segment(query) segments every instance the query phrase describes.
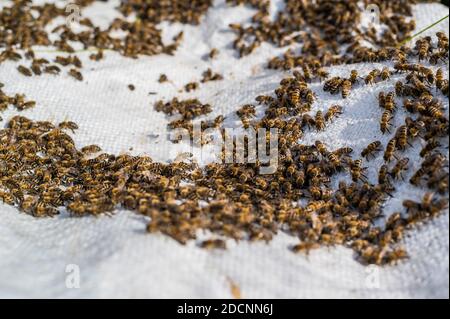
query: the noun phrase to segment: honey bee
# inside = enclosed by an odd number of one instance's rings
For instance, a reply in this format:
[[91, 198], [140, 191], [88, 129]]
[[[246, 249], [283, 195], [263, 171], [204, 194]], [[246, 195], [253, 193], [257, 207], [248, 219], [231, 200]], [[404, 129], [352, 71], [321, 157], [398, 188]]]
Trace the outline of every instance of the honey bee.
[[434, 199], [434, 194], [429, 192], [428, 192], [426, 193], [425, 193], [420, 204], [421, 208], [425, 210], [430, 210], [431, 207], [433, 203]]
[[449, 81], [446, 79], [443, 84], [441, 90], [442, 94], [443, 94], [448, 97], [449, 95]]
[[199, 87], [199, 83], [197, 82], [191, 82], [185, 85], [185, 90], [186, 92], [190, 92], [198, 89]]
[[340, 168], [341, 164], [341, 163], [339, 159], [336, 155], [337, 154], [331, 153], [333, 152], [328, 152], [326, 155], [327, 159], [331, 162], [334, 168], [334, 169], [339, 168]]
[[161, 74], [158, 80], [159, 83], [163, 83], [168, 82], [168, 78], [166, 74]]
[[310, 105], [315, 101], [316, 97], [315, 93], [312, 91], [308, 89], [308, 91], [307, 89], [304, 97], [307, 103], [307, 105]]
[[[417, 106], [421, 105], [417, 103], [415, 103], [410, 99], [404, 99], [403, 102], [403, 106], [408, 112], [413, 113], [415, 113], [420, 110], [418, 110]], [[425, 110], [424, 106], [423, 109], [424, 110]]]
[[394, 153], [396, 149], [396, 140], [397, 139], [393, 138], [388, 143], [383, 157], [384, 161], [389, 162], [392, 158], [392, 157], [396, 158], [395, 154]]
[[329, 73], [322, 68], [319, 68], [316, 72], [317, 76], [320, 80], [321, 81], [328, 78], [329, 77]]
[[426, 59], [430, 51], [431, 45], [431, 37], [426, 37], [416, 41], [415, 47], [418, 53], [419, 57], [419, 61]]
[[406, 145], [412, 146], [408, 141], [408, 129], [406, 125], [401, 125], [397, 130], [395, 136], [397, 140], [397, 148], [401, 150], [404, 150], [406, 147]]
[[390, 79], [391, 74], [392, 74], [388, 67], [384, 67], [381, 72], [380, 75], [380, 76], [382, 80], [386, 80]]
[[447, 120], [442, 111], [440, 108], [441, 107], [432, 106], [430, 107], [429, 107], [427, 111], [429, 112], [429, 113], [433, 118], [441, 120], [445, 122]]
[[333, 152], [338, 156], [342, 156], [345, 155], [347, 156], [353, 152], [353, 149], [349, 147], [344, 147], [340, 148]]
[[289, 99], [292, 104], [292, 105], [297, 106], [301, 105], [300, 104], [300, 99], [301, 93], [299, 88], [295, 88], [289, 92]]
[[67, 65], [71, 64], [72, 59], [69, 55], [69, 57], [56, 56], [58, 57], [56, 57], [54, 62], [64, 66], [69, 66]]
[[20, 209], [24, 212], [28, 214], [33, 214], [36, 205], [36, 201], [37, 202], [35, 198], [31, 196], [25, 198], [24, 199], [20, 204]]
[[0, 191], [0, 198], [4, 203], [9, 205], [13, 205], [15, 204], [15, 200], [13, 195], [12, 194], [8, 192]]
[[35, 58], [34, 60], [33, 58], [33, 63], [40, 64], [38, 65], [47, 64], [51, 63], [47, 60], [48, 59], [43, 58]]
[[262, 178], [259, 177], [255, 179], [255, 185], [264, 190], [265, 189], [268, 187], [268, 184], [266, 180]]
[[51, 66], [47, 66], [44, 68], [44, 72], [46, 73], [55, 75], [60, 73], [61, 69], [58, 66], [54, 65], [49, 65]]
[[62, 122], [57, 126], [61, 129], [66, 129], [71, 130], [74, 134], [75, 130], [79, 129], [78, 125], [76, 123], [69, 121], [64, 121], [66, 122]]
[[15, 105], [18, 110], [21, 111], [32, 108], [33, 107], [37, 104], [36, 103], [35, 101], [17, 101]]
[[414, 71], [411, 69], [411, 65], [402, 62], [398, 62], [394, 64], [394, 69], [395, 69], [397, 73], [401, 72]]
[[363, 249], [360, 254], [361, 254], [361, 258], [367, 263], [372, 264], [381, 264], [382, 258], [381, 250], [377, 248], [373, 245], [371, 245], [364, 248]]
[[382, 150], [381, 143], [381, 141], [373, 141], [375, 142], [371, 142], [361, 153], [361, 156], [366, 158], [367, 160], [371, 154], [373, 156], [375, 155], [373, 154]]
[[[70, 56], [66, 58], [66, 60], [65, 61], [63, 57], [62, 60], [65, 63], [60, 63], [60, 64], [64, 65], [68, 65], [71, 64], [77, 67], [78, 68], [82, 68], [82, 63], [80, 59], [76, 56]], [[58, 58], [62, 59], [60, 58], [62, 57], [57, 57], [55, 62], [59, 64]], [[66, 63], [68, 64], [65, 64]]]
[[418, 186], [419, 186], [423, 176], [427, 174], [426, 170], [422, 167], [414, 173], [409, 182], [413, 185]]
[[391, 214], [386, 222], [386, 229], [391, 230], [392, 230], [392, 238], [397, 237], [399, 236], [395, 234], [395, 230], [401, 225], [402, 227], [404, 223], [405, 222], [400, 212], [395, 212]]
[[215, 48], [213, 48], [208, 55], [210, 59], [214, 59], [218, 56], [219, 52], [219, 50]]
[[18, 61], [18, 60], [22, 59], [22, 57], [19, 53], [15, 52], [12, 48], [11, 48], [4, 50], [0, 55], [0, 63], [1, 63], [6, 60]]
[[381, 72], [377, 69], [375, 69], [370, 72], [369, 73], [365, 78], [365, 83], [368, 84], [374, 84], [377, 77], [380, 73]]
[[293, 252], [298, 253], [304, 253], [307, 255], [309, 255], [309, 253], [311, 250], [319, 248], [320, 246], [318, 243], [314, 242], [303, 242], [296, 245], [291, 248]]
[[381, 184], [385, 184], [389, 183], [388, 175], [389, 171], [388, 166], [385, 164], [383, 164], [380, 168], [378, 174], [378, 183]]
[[420, 153], [421, 158], [422, 157], [424, 157], [427, 155], [433, 150], [436, 148], [441, 146], [441, 144], [434, 138], [429, 141], [428, 142], [423, 148]]
[[209, 240], [206, 240], [202, 242], [201, 241], [200, 247], [206, 249], [226, 249], [226, 243], [224, 240], [218, 239], [213, 239]]
[[422, 66], [420, 66], [419, 71], [425, 78], [428, 83], [433, 84], [435, 81], [435, 76], [432, 70], [426, 67]]
[[329, 92], [332, 94], [334, 94], [338, 93], [339, 90], [343, 81], [344, 81], [342, 78], [338, 77], [333, 77], [325, 82], [323, 89], [324, 91]]
[[315, 125], [317, 130], [319, 131], [323, 131], [325, 128], [325, 120], [323, 114], [322, 116], [322, 111], [317, 111], [315, 118]]
[[387, 132], [391, 133], [390, 132], [389, 128], [392, 126], [391, 121], [393, 117], [392, 118], [392, 113], [389, 111], [384, 111], [381, 118], [380, 125], [380, 129], [383, 134], [384, 134]]
[[385, 257], [388, 262], [392, 264], [392, 263], [396, 263], [400, 260], [408, 258], [408, 255], [406, 251], [402, 248], [396, 248], [396, 249], [386, 252], [386, 256]]
[[341, 86], [342, 94], [342, 98], [347, 98], [349, 94], [352, 87], [352, 82], [350, 80], [346, 79], [342, 81]]
[[34, 59], [35, 57], [35, 52], [31, 49], [29, 49], [25, 54], [26, 59]]
[[362, 161], [363, 160], [359, 159], [354, 161], [350, 164], [350, 168], [351, 176], [353, 181], [356, 182], [359, 180], [363, 181], [363, 182], [368, 178], [366, 177], [368, 176], [364, 175], [364, 171], [367, 170], [367, 167], [362, 167]]
[[436, 77], [436, 88], [441, 90], [444, 83], [444, 76], [442, 68], [439, 68], [436, 72], [435, 79]]
[[420, 210], [421, 208], [421, 204], [411, 200], [405, 200], [402, 202], [403, 208], [404, 206], [407, 210], [408, 213], [411, 210]]
[[441, 61], [445, 61], [446, 57], [448, 57], [448, 53], [447, 53], [444, 51], [436, 51], [432, 53], [431, 53], [429, 57], [429, 60], [430, 64], [435, 65], [439, 63]]
[[316, 123], [314, 118], [310, 115], [309, 114], [305, 114], [302, 116], [302, 120], [301, 125], [303, 127], [308, 127], [308, 128], [312, 127], [316, 127]]
[[396, 106], [394, 99], [394, 94], [393, 92], [389, 92], [386, 96], [384, 102], [384, 106], [383, 104], [384, 109], [385, 109], [391, 112], [391, 113], [395, 110]]
[[83, 77], [81, 73], [75, 69], [70, 69], [69, 74], [71, 76], [79, 81], [82, 81], [83, 79]]
[[380, 92], [378, 96], [379, 107], [382, 108], [386, 107], [385, 106], [386, 98], [386, 96], [384, 92]]
[[40, 65], [33, 62], [31, 66], [31, 69], [35, 75], [39, 75], [38, 76], [42, 74], [42, 71]]
[[408, 132], [410, 136], [410, 137], [415, 138], [419, 136], [421, 137], [422, 130], [424, 129], [425, 125], [425, 123], [421, 120], [413, 121], [410, 117], [406, 117], [408, 118], [405, 118], [405, 124], [406, 124], [408, 128]]
[[403, 174], [402, 176], [403, 171], [407, 170], [408, 168], [409, 158], [403, 158], [405, 159], [398, 160], [396, 164], [390, 173], [391, 176], [396, 179], [402, 178], [403, 180]]
[[59, 211], [55, 208], [48, 205], [44, 202], [38, 202], [34, 210], [33, 215], [37, 217], [51, 217], [56, 215], [59, 214]]
[[303, 74], [303, 78], [308, 82], [310, 82], [312, 79], [312, 73], [310, 68], [307, 64], [303, 64], [305, 65], [302, 65]]
[[276, 101], [274, 97], [267, 95], [260, 95], [255, 98], [255, 101], [259, 102], [257, 103], [259, 104], [263, 104], [270, 105], [270, 104], [275, 102]]
[[326, 156], [328, 154], [328, 150], [327, 150], [325, 145], [320, 141], [316, 141], [315, 144], [316, 147], [319, 152], [322, 156]]
[[445, 33], [441, 32], [437, 32], [436, 35], [438, 39], [438, 48], [443, 52], [447, 52], [448, 54], [449, 48], [449, 42], [448, 38]]
[[358, 82], [359, 74], [358, 76], [358, 71], [356, 70], [352, 70], [350, 74], [349, 81], [350, 79], [351, 84], [354, 84]]
[[92, 54], [89, 56], [90, 60], [95, 61], [99, 61], [103, 59], [104, 57], [103, 49], [99, 49], [97, 52], [97, 53]]
[[420, 79], [414, 74], [411, 74], [411, 76], [407, 76], [408, 83], [412, 83], [413, 86], [416, 91], [421, 93], [425, 92], [429, 93], [429, 89], [427, 85]]
[[32, 76], [32, 74], [31, 70], [25, 67], [26, 66], [19, 65], [17, 68], [18, 71], [22, 74], [28, 77]]
[[395, 91], [397, 96], [403, 96], [405, 95], [405, 91], [403, 83], [401, 81], [397, 81], [395, 85]]

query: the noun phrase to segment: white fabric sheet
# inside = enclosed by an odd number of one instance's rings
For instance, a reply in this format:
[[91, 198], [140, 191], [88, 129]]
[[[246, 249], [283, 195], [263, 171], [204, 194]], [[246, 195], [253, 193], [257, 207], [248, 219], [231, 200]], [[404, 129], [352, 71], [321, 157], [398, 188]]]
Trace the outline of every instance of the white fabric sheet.
[[[99, 298], [141, 297], [162, 298], [232, 298], [228, 277], [238, 285], [244, 298], [361, 298], [449, 297], [449, 212], [409, 233], [405, 243], [411, 258], [397, 266], [366, 267], [355, 261], [352, 250], [341, 247], [314, 250], [308, 257], [294, 254], [286, 248], [298, 240], [281, 232], [270, 244], [229, 241], [227, 251], [204, 251], [191, 242], [186, 247], [163, 235], [149, 235], [145, 233], [145, 218], [129, 211], [118, 211], [111, 217], [69, 218], [66, 213], [52, 219], [37, 219], [18, 212], [15, 208], [0, 203], [0, 297]], [[181, 30], [185, 30], [185, 39], [174, 57], [163, 55], [140, 58], [136, 60], [125, 58], [114, 52], [105, 52], [106, 59], [99, 62], [89, 61], [90, 52], [78, 53], [84, 64], [83, 73], [85, 80], [81, 83], [66, 75], [26, 78], [16, 71], [17, 63], [5, 62], [0, 67], [0, 82], [5, 83], [4, 91], [11, 94], [20, 92], [37, 101], [36, 107], [21, 114], [36, 120], [75, 121], [81, 126], [74, 136], [77, 145], [99, 144], [105, 151], [115, 153], [148, 154], [156, 160], [168, 161], [174, 149], [183, 148], [165, 140], [164, 133], [169, 119], [153, 110], [153, 103], [160, 99], [170, 99], [175, 96], [196, 97], [213, 106], [212, 118], [220, 114], [226, 114], [226, 125], [237, 126], [238, 119], [234, 111], [241, 105], [252, 102], [257, 95], [271, 93], [286, 73], [265, 69], [266, 61], [271, 57], [284, 51], [265, 44], [249, 56], [239, 59], [231, 44], [235, 36], [228, 28], [229, 23], [248, 21], [254, 11], [245, 7], [228, 7], [220, 0], [208, 12], [198, 27], [163, 23], [164, 37], [167, 41]], [[395, 74], [390, 81], [356, 88], [345, 102], [322, 91], [322, 85], [316, 82], [311, 85], [319, 97], [311, 112], [326, 108], [337, 102], [345, 107], [345, 113], [323, 133], [306, 133], [305, 142], [324, 141], [332, 148], [351, 145], [357, 154], [371, 141], [379, 139], [385, 144], [390, 136], [380, 134], [378, 123], [381, 113], [376, 100], [379, 91], [391, 89], [399, 76]], [[117, 1], [99, 2], [85, 9], [82, 13], [104, 27], [117, 16]], [[421, 4], [414, 7], [418, 30], [449, 13], [447, 8], [438, 4]], [[178, 92], [187, 83], [199, 79], [208, 66], [224, 75], [226, 80], [202, 84], [200, 90], [187, 94]], [[399, 187], [393, 199], [386, 203], [386, 214], [399, 210], [403, 199], [419, 199], [424, 191], [405, 185]], [[375, 66], [359, 64], [330, 68], [331, 75], [346, 75], [354, 68], [365, 74]], [[80, 288], [67, 288], [67, 265], [76, 264], [80, 271]], [[404, 154], [411, 159], [410, 175], [420, 164], [417, 154], [421, 142], [415, 142], [415, 148]], [[214, 47], [221, 51], [216, 60], [207, 61], [203, 58]], [[428, 32], [445, 31], [448, 35], [448, 20]], [[42, 47], [40, 56], [52, 59], [57, 55]], [[156, 82], [161, 73], [167, 74], [171, 82], [163, 84]], [[6, 120], [17, 113], [12, 108], [1, 115]], [[405, 115], [398, 111], [394, 124], [400, 125]], [[375, 168], [370, 168], [369, 178], [374, 181], [376, 174]], [[382, 161], [379, 157], [369, 165], [379, 167]], [[133, 83], [137, 89], [132, 92], [126, 87]], [[449, 99], [443, 98], [447, 111]], [[448, 78], [448, 60], [444, 70]], [[153, 90], [158, 95], [148, 95]]]

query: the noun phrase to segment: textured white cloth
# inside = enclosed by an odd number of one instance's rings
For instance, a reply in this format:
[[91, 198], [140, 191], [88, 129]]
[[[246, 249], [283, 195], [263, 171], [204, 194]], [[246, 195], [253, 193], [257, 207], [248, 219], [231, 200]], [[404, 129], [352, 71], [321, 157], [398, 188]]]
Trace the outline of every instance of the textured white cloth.
[[[69, 218], [66, 213], [52, 219], [36, 219], [18, 212], [16, 208], [0, 204], [0, 297], [82, 297], [232, 298], [228, 277], [238, 285], [244, 298], [354, 298], [449, 297], [449, 212], [411, 232], [404, 241], [411, 258], [397, 266], [379, 267], [365, 267], [355, 261], [352, 250], [342, 247], [322, 248], [310, 253], [309, 257], [294, 254], [286, 248], [298, 240], [281, 232], [270, 244], [229, 241], [227, 251], [204, 251], [191, 242], [186, 247], [163, 235], [149, 235], [145, 233], [145, 218], [128, 211], [118, 211], [111, 217]], [[9, 61], [0, 65], [0, 82], [5, 83], [4, 92], [11, 94], [19, 92], [38, 102], [36, 107], [21, 114], [36, 120], [74, 121], [81, 126], [74, 136], [77, 146], [98, 144], [107, 152], [115, 153], [148, 154], [156, 160], [173, 159], [168, 151], [183, 147], [166, 141], [164, 134], [169, 119], [153, 110], [153, 103], [160, 99], [168, 100], [175, 96], [195, 97], [213, 106], [212, 118], [220, 114], [226, 115], [226, 125], [237, 126], [238, 119], [234, 111], [241, 105], [252, 102], [257, 95], [272, 93], [285, 73], [265, 69], [266, 61], [271, 57], [284, 51], [265, 44], [249, 56], [239, 59], [231, 46], [234, 36], [227, 24], [247, 21], [254, 11], [245, 7], [228, 7], [220, 0], [208, 12], [199, 26], [162, 23], [164, 38], [168, 40], [181, 30], [185, 30], [185, 39], [174, 57], [163, 55], [140, 58], [136, 60], [125, 58], [114, 52], [105, 52], [106, 59], [99, 62], [89, 61], [90, 52], [77, 53], [84, 63], [84, 82], [79, 82], [65, 74], [26, 78], [16, 71], [17, 64]], [[306, 143], [320, 139], [332, 148], [351, 146], [357, 154], [370, 142], [379, 138], [385, 145], [390, 136], [380, 134], [378, 123], [381, 113], [377, 103], [378, 91], [391, 90], [400, 75], [394, 75], [390, 81], [355, 88], [345, 101], [322, 91], [322, 85], [315, 82], [311, 86], [319, 97], [311, 112], [339, 103], [344, 106], [344, 114], [322, 133], [308, 132], [305, 137]], [[117, 16], [117, 1], [97, 2], [82, 12], [104, 27]], [[447, 14], [449, 9], [439, 4], [421, 4], [414, 7], [418, 30]], [[401, 210], [402, 199], [418, 199], [424, 192], [405, 184], [399, 187], [394, 197], [386, 203], [386, 214]], [[199, 80], [208, 67], [224, 75], [226, 80], [202, 84], [200, 90], [187, 94], [178, 92], [186, 83]], [[363, 74], [383, 64], [368, 65], [359, 64], [330, 68], [331, 75], [347, 75], [353, 67]], [[66, 273], [66, 267], [72, 263], [80, 267], [80, 289], [67, 289], [66, 280], [73, 272]], [[409, 175], [420, 165], [417, 153], [421, 145], [417, 142], [404, 154], [412, 160]], [[373, 182], [382, 160], [378, 158], [370, 163], [369, 177]], [[214, 47], [221, 51], [216, 60], [208, 61], [203, 58]], [[448, 33], [448, 20], [430, 30], [430, 34], [440, 30]], [[156, 82], [161, 73], [167, 74], [171, 82], [163, 84]], [[394, 125], [400, 125], [404, 118], [403, 111], [398, 111]], [[6, 120], [17, 113], [12, 108], [1, 115]], [[58, 53], [45, 52], [38, 55], [53, 59]], [[132, 92], [126, 87], [133, 83], [137, 89]], [[448, 61], [443, 70], [448, 78]], [[448, 115], [448, 98], [443, 99]], [[158, 95], [148, 95], [152, 90]]]

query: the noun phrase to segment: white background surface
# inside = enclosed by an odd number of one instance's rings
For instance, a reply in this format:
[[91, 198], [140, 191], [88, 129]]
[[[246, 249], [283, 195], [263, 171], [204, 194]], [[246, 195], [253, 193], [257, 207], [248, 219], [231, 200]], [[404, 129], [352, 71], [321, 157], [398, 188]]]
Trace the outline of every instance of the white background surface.
[[[0, 203], [0, 297], [89, 297], [216, 298], [232, 298], [228, 277], [239, 285], [244, 298], [267, 298], [444, 297], [449, 296], [449, 212], [411, 232], [404, 242], [411, 258], [397, 266], [367, 268], [355, 261], [352, 250], [341, 247], [313, 251], [308, 257], [291, 253], [286, 247], [298, 240], [281, 232], [270, 244], [229, 241], [227, 251], [203, 251], [192, 242], [185, 247], [165, 236], [145, 234], [145, 218], [128, 211], [117, 211], [113, 217], [69, 218], [66, 213], [52, 219], [36, 219], [18, 212], [15, 208]], [[77, 53], [84, 63], [84, 82], [79, 82], [65, 74], [26, 78], [16, 71], [17, 63], [7, 62], [0, 65], [0, 79], [7, 94], [24, 93], [29, 98], [37, 101], [36, 108], [21, 113], [35, 120], [74, 121], [81, 127], [73, 136], [78, 146], [98, 144], [107, 152], [118, 154], [133, 148], [132, 154], [148, 154], [156, 160], [170, 160], [169, 153], [175, 146], [165, 140], [164, 134], [168, 121], [164, 114], [153, 111], [153, 103], [160, 99], [168, 100], [175, 96], [196, 97], [214, 107], [208, 119], [223, 114], [227, 116], [226, 125], [237, 126], [238, 119], [234, 112], [241, 105], [252, 102], [257, 95], [272, 93], [285, 73], [265, 69], [267, 59], [284, 51], [265, 44], [249, 56], [239, 59], [231, 46], [234, 36], [227, 24], [246, 21], [254, 13], [251, 9], [240, 7], [229, 8], [220, 0], [208, 12], [200, 26], [162, 25], [164, 37], [169, 39], [183, 28], [186, 39], [173, 57], [162, 55], [131, 60], [112, 52], [105, 52], [106, 59], [99, 62], [89, 61], [90, 52]], [[392, 90], [399, 76], [394, 75], [390, 81], [356, 88], [345, 101], [322, 91], [322, 85], [315, 82], [311, 86], [319, 97], [311, 112], [326, 109], [336, 102], [344, 106], [344, 114], [322, 133], [307, 132], [304, 143], [309, 143], [319, 139], [334, 149], [343, 146], [353, 147], [356, 155], [371, 141], [379, 138], [385, 145], [390, 137], [380, 135], [378, 121], [382, 113], [375, 99], [380, 91]], [[113, 8], [119, 1], [98, 2], [82, 12], [104, 27], [119, 14]], [[448, 14], [448, 8], [435, 4], [422, 4], [413, 8], [419, 29]], [[385, 214], [400, 210], [403, 199], [418, 199], [424, 192], [406, 185], [398, 188], [393, 199], [386, 203]], [[188, 82], [200, 80], [202, 72], [209, 67], [225, 76], [224, 81], [202, 84], [200, 90], [187, 94], [177, 92]], [[81, 288], [67, 289], [65, 268], [69, 264], [79, 265], [81, 273]], [[358, 64], [329, 69], [332, 75], [348, 75], [352, 68], [365, 74], [375, 67], [381, 68], [383, 64], [369, 65]], [[409, 175], [420, 166], [417, 154], [421, 146], [417, 140], [414, 148], [405, 153], [411, 160]], [[371, 161], [369, 179], [374, 180], [382, 159]], [[206, 62], [204, 57], [214, 46], [220, 50], [219, 58]], [[368, 277], [378, 273], [380, 286], [374, 289], [367, 285]], [[167, 74], [172, 83], [160, 84], [156, 81], [161, 73]], [[431, 30], [448, 32], [448, 20]], [[12, 107], [1, 115], [6, 120], [17, 113]], [[395, 125], [400, 125], [405, 116], [401, 110], [396, 116]], [[38, 55], [52, 59], [59, 54], [46, 52]], [[131, 83], [137, 87], [133, 93], [126, 86]], [[440, 95], [444, 102], [448, 116], [448, 99]], [[448, 78], [448, 63], [443, 67]], [[151, 138], [150, 134], [160, 134], [159, 138]], [[152, 90], [159, 95], [147, 95]]]

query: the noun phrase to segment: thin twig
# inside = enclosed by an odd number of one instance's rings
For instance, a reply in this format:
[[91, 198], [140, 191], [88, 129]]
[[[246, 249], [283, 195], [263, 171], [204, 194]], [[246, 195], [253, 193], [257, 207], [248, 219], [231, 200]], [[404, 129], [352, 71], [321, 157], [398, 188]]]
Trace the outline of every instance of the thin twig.
[[414, 38], [425, 32], [449, 17], [449, 15], [446, 16], [442, 18], [415, 34], [410, 37], [406, 38], [405, 40], [398, 44], [399, 47], [404, 45], [406, 43], [410, 41]]

